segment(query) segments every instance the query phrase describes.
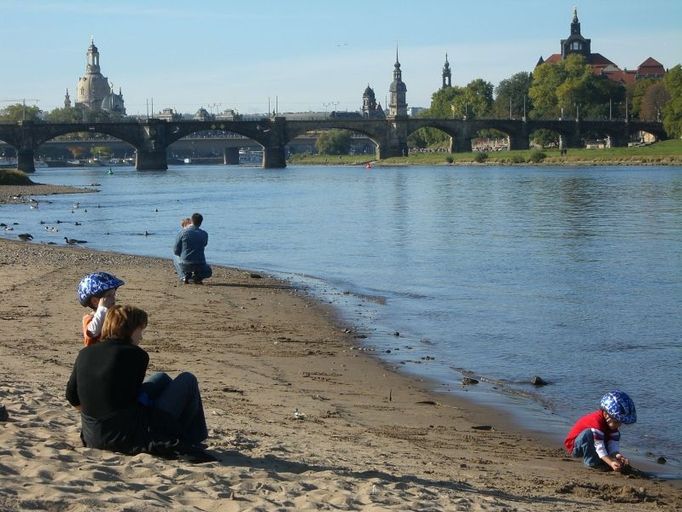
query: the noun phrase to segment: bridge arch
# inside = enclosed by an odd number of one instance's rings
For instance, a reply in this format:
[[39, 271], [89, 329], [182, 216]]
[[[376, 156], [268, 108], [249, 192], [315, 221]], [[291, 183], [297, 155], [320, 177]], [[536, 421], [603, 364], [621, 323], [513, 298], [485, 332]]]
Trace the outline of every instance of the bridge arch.
[[370, 130], [356, 123], [350, 123], [339, 120], [315, 128], [310, 130], [296, 129], [287, 129], [286, 139], [286, 143], [290, 148], [295, 141], [309, 134], [316, 132], [325, 132], [333, 130], [344, 130], [354, 134], [363, 136], [371, 142], [370, 147], [376, 159], [378, 154], [382, 139], [378, 137], [376, 131]]
[[[247, 136], [221, 128], [220, 123], [213, 126], [207, 126], [191, 132], [169, 143], [166, 149], [169, 163], [178, 163], [191, 161], [192, 163], [205, 162], [215, 163], [219, 158], [225, 165], [236, 165], [240, 163], [240, 152], [246, 148], [258, 149], [261, 154], [263, 149], [263, 144]], [[172, 138], [180, 132], [172, 128], [171, 133]]]
[[292, 123], [288, 123], [286, 129], [285, 144], [289, 145], [297, 138], [311, 132], [328, 131], [334, 129], [344, 130], [365, 136], [374, 144], [375, 158], [379, 159], [382, 148], [387, 145], [386, 136], [386, 130], [383, 123], [377, 123], [377, 120], [370, 121], [366, 119], [342, 119], [304, 120], [297, 120]]

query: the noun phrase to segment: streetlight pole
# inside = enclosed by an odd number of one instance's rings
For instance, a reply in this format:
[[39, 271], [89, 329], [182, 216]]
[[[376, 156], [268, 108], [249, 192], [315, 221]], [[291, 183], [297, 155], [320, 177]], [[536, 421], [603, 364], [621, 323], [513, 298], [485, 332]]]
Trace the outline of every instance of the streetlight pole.
[[611, 122], [612, 118], [612, 99], [610, 96], [609, 101], [609, 119]]

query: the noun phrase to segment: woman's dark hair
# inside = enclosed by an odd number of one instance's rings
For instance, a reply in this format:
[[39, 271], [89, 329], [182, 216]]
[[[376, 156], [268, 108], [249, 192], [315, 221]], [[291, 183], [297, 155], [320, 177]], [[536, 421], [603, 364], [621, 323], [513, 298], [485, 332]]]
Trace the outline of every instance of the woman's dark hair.
[[145, 328], [148, 322], [148, 316], [146, 312], [138, 308], [127, 305], [113, 305], [107, 312], [104, 321], [101, 335], [102, 339], [113, 338], [117, 339], [130, 340], [135, 329], [140, 327]]

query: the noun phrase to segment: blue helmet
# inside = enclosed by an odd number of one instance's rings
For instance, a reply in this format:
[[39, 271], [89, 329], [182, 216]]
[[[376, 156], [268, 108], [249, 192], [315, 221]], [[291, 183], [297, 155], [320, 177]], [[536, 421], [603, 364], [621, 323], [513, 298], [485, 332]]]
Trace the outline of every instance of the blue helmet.
[[86, 276], [79, 282], [77, 293], [79, 301], [82, 306], [89, 306], [91, 297], [101, 296], [106, 291], [117, 288], [123, 285], [125, 282], [111, 274], [104, 272], [96, 272]]
[[620, 423], [625, 424], [631, 424], [636, 422], [637, 418], [635, 405], [631, 398], [624, 392], [619, 390], [614, 390], [604, 395], [601, 400], [600, 405], [603, 410]]

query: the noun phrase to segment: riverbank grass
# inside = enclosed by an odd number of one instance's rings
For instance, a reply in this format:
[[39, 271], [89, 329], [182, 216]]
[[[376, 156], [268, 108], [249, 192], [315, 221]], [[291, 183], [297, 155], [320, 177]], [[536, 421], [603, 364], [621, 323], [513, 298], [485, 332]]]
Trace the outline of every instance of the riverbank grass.
[[288, 162], [294, 165], [365, 165], [369, 162], [382, 166], [409, 165], [466, 165], [470, 164], [485, 165], [525, 165], [530, 164], [553, 165], [682, 165], [682, 140], [676, 139], [643, 146], [599, 149], [570, 149], [563, 155], [556, 149], [537, 149], [491, 152], [482, 160], [480, 152], [454, 153], [435, 152], [413, 153], [405, 157], [394, 157], [379, 161], [374, 161], [374, 155], [293, 155]]
[[0, 186], [4, 185], [19, 186], [25, 186], [34, 185], [34, 182], [23, 172], [16, 169], [0, 169]]

